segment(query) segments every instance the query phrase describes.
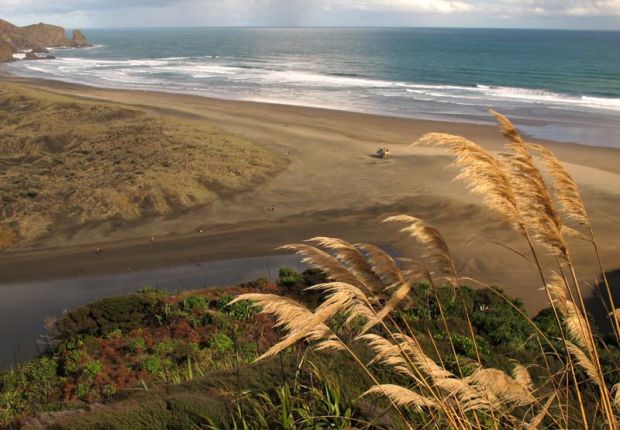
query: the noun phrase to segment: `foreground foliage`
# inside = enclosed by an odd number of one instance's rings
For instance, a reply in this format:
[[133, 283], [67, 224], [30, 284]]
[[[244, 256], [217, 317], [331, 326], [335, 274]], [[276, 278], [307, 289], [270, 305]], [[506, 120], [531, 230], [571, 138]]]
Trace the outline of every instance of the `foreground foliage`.
[[[103, 300], [69, 313], [54, 324], [52, 350], [44, 356], [3, 374], [0, 380], [0, 409], [5, 424], [17, 423], [16, 419], [52, 411], [81, 410], [90, 404], [107, 404], [88, 413], [49, 415], [56, 428], [77, 429], [98, 428], [96, 422], [114, 429], [179, 428], [287, 428], [346, 428], [350, 427], [399, 428], [398, 416], [375, 398], [358, 398], [372, 381], [340, 352], [314, 352], [301, 346], [258, 364], [249, 364], [277, 341], [277, 332], [271, 329], [272, 321], [257, 315], [247, 301], [229, 305], [233, 296], [247, 291], [284, 295], [314, 309], [324, 301], [320, 296], [305, 288], [326, 281], [325, 274], [312, 270], [299, 274], [285, 267], [276, 286], [260, 281], [224, 291], [200, 291], [177, 295], [155, 290], [144, 290], [134, 295]], [[435, 295], [429, 282], [417, 283], [394, 317], [399, 324], [409, 326], [436, 357], [443, 356], [446, 367], [457, 371], [457, 360], [451, 357], [451, 343], [456, 348], [458, 365], [471, 371], [476, 359], [476, 351], [470, 338], [465, 311], [451, 286], [438, 287]], [[537, 346], [529, 341], [535, 331], [523, 316], [522, 301], [501, 299], [501, 291], [461, 287], [475, 333], [478, 348], [485, 364], [509, 371], [515, 361], [534, 363], [539, 352]], [[367, 362], [373, 360], [368, 350], [355, 342], [355, 327], [348, 327], [342, 315], [330, 324], [340, 336], [353, 342], [352, 349]], [[392, 373], [379, 364], [372, 364], [373, 371], [393, 383], [404, 383], [402, 377]], [[620, 358], [620, 351], [611, 349], [606, 362], [611, 369]], [[547, 374], [534, 367], [531, 371], [534, 380], [544, 380]], [[542, 312], [539, 326], [541, 330], [553, 330]], [[445, 333], [440, 307], [451, 329], [450, 336]], [[171, 411], [161, 406], [167, 404], [175, 405]]]

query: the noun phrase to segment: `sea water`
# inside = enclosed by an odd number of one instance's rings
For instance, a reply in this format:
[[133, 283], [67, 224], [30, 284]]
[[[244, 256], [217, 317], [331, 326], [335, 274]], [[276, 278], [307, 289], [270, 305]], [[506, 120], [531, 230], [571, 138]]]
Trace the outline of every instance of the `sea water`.
[[95, 47], [88, 49], [56, 49], [53, 53], [58, 59], [33, 62], [18, 62], [7, 66], [9, 71], [22, 75], [50, 78], [104, 87], [126, 88], [187, 93], [227, 99], [247, 100], [329, 108], [406, 117], [458, 121], [489, 122], [487, 109], [493, 107], [512, 117], [529, 134], [536, 137], [599, 146], [620, 147], [620, 32], [482, 29], [358, 28], [150, 28], [146, 29], [91, 29], [84, 32]]

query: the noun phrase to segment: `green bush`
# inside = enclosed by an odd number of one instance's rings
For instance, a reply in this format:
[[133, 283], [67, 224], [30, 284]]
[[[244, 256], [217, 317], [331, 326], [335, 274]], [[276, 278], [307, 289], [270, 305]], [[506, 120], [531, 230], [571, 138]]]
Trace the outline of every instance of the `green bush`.
[[157, 299], [148, 295], [135, 294], [135, 295], [111, 298], [102, 300], [93, 304], [82, 307], [62, 317], [55, 325], [55, 330], [59, 339], [70, 339], [79, 336], [105, 336], [117, 330], [129, 332], [133, 329], [149, 325], [155, 320]]
[[[524, 350], [530, 337], [533, 333], [533, 329], [530, 323], [524, 316], [526, 312], [521, 300], [513, 299], [502, 299], [493, 292], [485, 289], [476, 291], [472, 294], [472, 309], [471, 320], [478, 334], [482, 335], [494, 348], [512, 352]], [[520, 309], [522, 314], [518, 312], [515, 308]], [[500, 290], [496, 290], [500, 294], [504, 294]]]
[[144, 339], [140, 337], [139, 337], [132, 339], [129, 344], [129, 350], [134, 353], [139, 352], [145, 351], [147, 348], [146, 343]]
[[85, 377], [90, 380], [91, 380], [97, 377], [101, 372], [103, 368], [102, 364], [98, 361], [94, 361], [88, 363], [83, 367], [82, 372]]
[[42, 357], [17, 368], [8, 371], [0, 376], [0, 423], [9, 421], [18, 417], [25, 411], [37, 412], [46, 410], [54, 407], [53, 399], [60, 394], [63, 380], [58, 376], [58, 366], [55, 360], [49, 357]]
[[76, 395], [81, 398], [87, 397], [91, 392], [92, 387], [91, 384], [87, 383], [81, 383], [77, 385], [76, 391]]
[[208, 307], [208, 301], [205, 297], [197, 296], [191, 296], [183, 300], [182, 305], [183, 310], [187, 311], [191, 311], [196, 310], [204, 312]]
[[154, 356], [150, 356], [144, 359], [142, 364], [142, 368], [151, 374], [155, 375], [162, 371], [164, 367], [161, 358]]
[[214, 349], [217, 353], [224, 353], [232, 351], [234, 348], [234, 342], [230, 337], [223, 333], [219, 332], [212, 337], [209, 342], [209, 347]]
[[277, 286], [281, 288], [289, 288], [296, 287], [298, 288], [305, 285], [303, 276], [298, 273], [292, 269], [287, 267], [284, 267], [279, 269]]
[[170, 340], [171, 341], [167, 341], [159, 343], [153, 347], [154, 352], [157, 354], [161, 355], [165, 355], [170, 354], [174, 352], [176, 348], [176, 344], [174, 341]]
[[280, 294], [290, 296], [312, 308], [316, 307], [320, 302], [320, 293], [313, 291], [311, 292], [306, 290], [307, 287], [327, 282], [327, 277], [325, 273], [316, 269], [309, 269], [300, 274], [290, 268], [284, 267], [279, 270], [279, 277], [277, 285], [280, 290]]

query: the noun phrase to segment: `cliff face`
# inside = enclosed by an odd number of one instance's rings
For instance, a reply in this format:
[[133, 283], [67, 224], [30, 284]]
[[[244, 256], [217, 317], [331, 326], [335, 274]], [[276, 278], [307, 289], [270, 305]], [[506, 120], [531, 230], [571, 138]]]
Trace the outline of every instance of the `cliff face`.
[[0, 62], [8, 62], [13, 61], [13, 50], [12, 46], [3, 40], [0, 39]]
[[84, 47], [91, 46], [82, 32], [78, 30], [74, 30], [72, 40], [68, 39], [64, 28], [57, 26], [42, 23], [23, 27], [18, 27], [4, 20], [0, 20], [0, 39], [4, 44], [8, 44], [11, 50], [11, 54], [10, 58], [6, 56], [7, 48], [0, 46], [2, 53], [0, 56], [0, 62], [13, 61], [12, 53], [18, 51], [25, 51], [32, 50], [39, 53], [45, 53], [45, 47]]
[[11, 33], [15, 31], [17, 31], [18, 27], [6, 21], [0, 19], [0, 35], [7, 33]]
[[[11, 41], [11, 35], [16, 33], [18, 29], [16, 26], [6, 21], [0, 19], [0, 62], [10, 61], [13, 59], [12, 54], [15, 49]], [[9, 49], [11, 53], [10, 58], [8, 55]]]
[[17, 31], [17, 35], [32, 46], [24, 49], [31, 49], [37, 47], [56, 47], [71, 46], [71, 42], [67, 39], [65, 29], [61, 27], [41, 23], [19, 28]]

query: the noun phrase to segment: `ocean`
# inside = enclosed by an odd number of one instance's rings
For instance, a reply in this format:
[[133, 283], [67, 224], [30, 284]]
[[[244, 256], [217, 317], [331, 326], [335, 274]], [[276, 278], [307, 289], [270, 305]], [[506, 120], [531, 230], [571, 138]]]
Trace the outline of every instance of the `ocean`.
[[620, 32], [523, 30], [388, 28], [152, 28], [148, 29], [93, 29], [83, 31], [95, 47], [86, 49], [56, 49], [52, 52], [58, 59], [33, 62], [18, 62], [6, 66], [11, 73], [106, 87], [178, 92], [227, 99], [259, 101], [417, 118], [486, 123], [490, 121], [486, 110], [492, 107], [510, 116], [529, 136], [596, 146], [620, 147]]

